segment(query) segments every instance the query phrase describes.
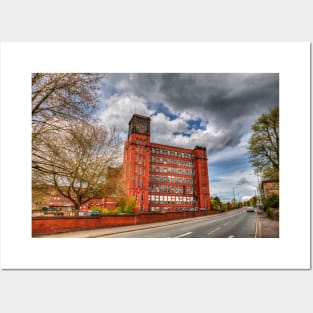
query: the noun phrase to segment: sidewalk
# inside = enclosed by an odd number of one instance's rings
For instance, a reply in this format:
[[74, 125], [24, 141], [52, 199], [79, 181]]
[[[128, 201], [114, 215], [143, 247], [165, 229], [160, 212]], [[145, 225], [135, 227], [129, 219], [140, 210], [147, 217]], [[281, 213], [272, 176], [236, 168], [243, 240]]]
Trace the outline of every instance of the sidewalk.
[[279, 238], [279, 221], [274, 220], [268, 217], [266, 212], [260, 210], [257, 213], [256, 228], [256, 232], [255, 237], [258, 238]]

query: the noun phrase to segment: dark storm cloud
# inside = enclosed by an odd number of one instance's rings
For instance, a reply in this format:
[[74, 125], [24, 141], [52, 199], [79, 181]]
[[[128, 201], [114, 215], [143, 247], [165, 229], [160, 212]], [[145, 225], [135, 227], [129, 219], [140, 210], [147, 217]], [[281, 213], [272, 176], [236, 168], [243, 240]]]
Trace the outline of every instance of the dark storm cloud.
[[251, 74], [206, 74], [202, 73], [196, 74], [165, 73], [163, 74], [131, 74], [131, 76], [123, 74], [116, 74], [118, 78], [128, 80], [128, 87], [141, 96], [150, 97], [152, 101], [158, 101], [162, 100], [175, 111], [188, 110], [189, 109], [198, 110], [203, 113], [208, 117], [212, 116], [218, 121], [226, 123], [235, 118], [263, 112], [279, 102], [279, 75], [275, 73]]
[[272, 106], [278, 104], [278, 74], [198, 74], [194, 75], [190, 74], [163, 74], [161, 80], [160, 92], [174, 109], [183, 109], [187, 110], [190, 108], [199, 109], [207, 118], [214, 117], [215, 121], [220, 124], [228, 124], [234, 119], [262, 112]]
[[251, 125], [258, 117], [262, 113], [266, 112], [272, 107], [279, 104], [279, 73], [260, 73], [254, 74], [236, 73], [201, 73], [197, 74], [187, 73], [157, 73], [155, 74], [113, 74], [112, 79], [121, 91], [127, 91], [143, 97], [149, 102], [161, 102], [171, 110], [173, 114], [178, 114], [182, 112], [191, 112], [195, 113], [207, 124], [212, 125], [216, 128], [224, 131], [223, 137], [219, 139], [219, 143], [215, 148], [211, 147], [212, 151], [221, 149], [227, 146], [234, 146], [238, 144], [242, 136], [250, 130]]
[[246, 178], [242, 178], [238, 181], [237, 185], [241, 185], [249, 183], [249, 182]]

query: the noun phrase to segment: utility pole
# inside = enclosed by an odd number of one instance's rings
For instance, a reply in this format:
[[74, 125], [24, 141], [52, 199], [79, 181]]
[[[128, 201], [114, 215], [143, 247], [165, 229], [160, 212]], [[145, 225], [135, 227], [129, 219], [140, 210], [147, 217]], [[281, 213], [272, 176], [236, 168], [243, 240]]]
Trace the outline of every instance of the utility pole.
[[261, 203], [262, 207], [263, 205], [263, 196], [262, 192], [261, 187], [259, 176], [256, 172], [256, 174], [258, 182], [258, 187]]
[[240, 194], [238, 190], [238, 208], [240, 205]]

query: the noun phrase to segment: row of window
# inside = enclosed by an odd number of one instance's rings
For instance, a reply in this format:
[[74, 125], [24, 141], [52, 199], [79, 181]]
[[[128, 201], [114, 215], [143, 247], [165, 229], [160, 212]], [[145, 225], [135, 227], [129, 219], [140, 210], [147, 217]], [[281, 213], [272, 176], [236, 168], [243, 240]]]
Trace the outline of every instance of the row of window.
[[159, 166], [151, 165], [150, 167], [150, 171], [152, 172], [173, 174], [186, 175], [191, 176], [193, 175], [193, 171], [192, 169], [182, 168], [178, 168], [163, 166]]
[[168, 164], [172, 165], [189, 167], [193, 167], [193, 162], [188, 160], [177, 159], [171, 158], [158, 157], [154, 156], [150, 156], [150, 161], [153, 163]]
[[[166, 207], [168, 206], [160, 206], [162, 207], [156, 206], [149, 206], [149, 211], [152, 212], [173, 212], [174, 210], [173, 211], [174, 206]], [[177, 212], [179, 212], [185, 209], [181, 207], [182, 208], [175, 208], [176, 213]], [[189, 206], [189, 209], [191, 209], [189, 204], [188, 208]], [[185, 207], [186, 209], [186, 205]]]
[[149, 195], [148, 202], [149, 200], [149, 205], [156, 204], [168, 204], [185, 205], [189, 205], [193, 204], [193, 198], [191, 197], [173, 196], [163, 196], [153, 195]]
[[152, 154], [157, 154], [169, 156], [174, 156], [178, 157], [191, 159], [193, 155], [192, 153], [188, 153], [184, 152], [169, 150], [165, 149], [155, 148], [152, 147], [150, 151], [151, 151]]
[[150, 206], [149, 209], [150, 212], [169, 212], [173, 211], [173, 207], [166, 207]]
[[165, 176], [151, 175], [150, 178], [150, 182], [170, 183], [173, 184], [188, 184], [192, 185], [193, 183], [193, 178], [189, 178], [172, 176]]
[[149, 192], [161, 193], [180, 194], [186, 195], [187, 194], [193, 194], [193, 187], [189, 186], [182, 186], [164, 185], [153, 184], [149, 186]]

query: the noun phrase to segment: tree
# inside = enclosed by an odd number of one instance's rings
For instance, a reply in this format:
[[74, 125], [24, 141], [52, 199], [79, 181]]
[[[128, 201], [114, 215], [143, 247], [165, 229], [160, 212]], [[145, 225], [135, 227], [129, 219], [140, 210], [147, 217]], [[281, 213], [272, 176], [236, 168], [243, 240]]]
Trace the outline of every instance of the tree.
[[33, 122], [42, 123], [48, 120], [52, 117], [58, 117], [62, 119], [72, 118], [70, 119], [85, 118], [91, 114], [96, 107], [99, 88], [99, 83], [103, 76], [102, 74], [76, 73], [32, 73], [32, 118]]
[[269, 178], [279, 180], [279, 110], [278, 106], [272, 109], [269, 113], [262, 114], [252, 127], [253, 133], [249, 141], [249, 145], [248, 149], [250, 154], [250, 162], [254, 168], [256, 172], [261, 174], [265, 178]]
[[219, 197], [217, 196], [213, 197], [211, 197], [211, 209], [214, 210], [220, 210], [222, 207], [222, 203]]
[[109, 167], [107, 170], [106, 177], [104, 185], [104, 193], [103, 195], [104, 199], [105, 199], [111, 196], [116, 197], [120, 199], [124, 199], [126, 201], [127, 197], [122, 181], [123, 168], [122, 166], [119, 166], [115, 167]]
[[73, 202], [76, 209], [89, 198], [95, 196], [98, 192], [103, 193], [103, 178], [107, 167], [116, 160], [118, 153], [114, 156], [120, 145], [114, 131], [110, 133], [97, 121], [93, 121], [93, 114], [97, 108], [100, 85], [103, 74], [76, 73], [32, 73], [32, 179], [33, 201], [41, 203], [45, 196], [47, 186], [53, 186], [64, 196]]
[[103, 197], [106, 173], [108, 168], [117, 165], [119, 161], [121, 142], [114, 131], [108, 131], [101, 122], [93, 120], [92, 123], [84, 121], [68, 122], [61, 121], [55, 124], [56, 126], [44, 135], [41, 135], [35, 149], [33, 149], [33, 175], [40, 183], [54, 186], [61, 195], [70, 200], [78, 211], [81, 205], [91, 199], [99, 196]]
[[49, 190], [49, 186], [47, 186], [47, 184], [40, 183], [40, 179], [38, 179], [38, 175], [41, 174], [36, 171], [33, 175], [32, 180], [33, 180], [32, 187], [32, 209], [34, 210], [38, 210], [46, 206], [50, 198]]
[[41, 136], [45, 136], [49, 131], [61, 128], [60, 121], [64, 121], [89, 120], [96, 109], [98, 104], [98, 98], [100, 87], [100, 82], [104, 74], [72, 73], [32, 73], [32, 132], [33, 148], [41, 140]]
[[134, 197], [130, 197], [127, 202], [126, 204], [125, 213], [130, 214], [134, 214], [136, 203], [136, 198]]
[[250, 206], [256, 207], [257, 202], [257, 198], [258, 197], [254, 196], [250, 198], [249, 203]]

